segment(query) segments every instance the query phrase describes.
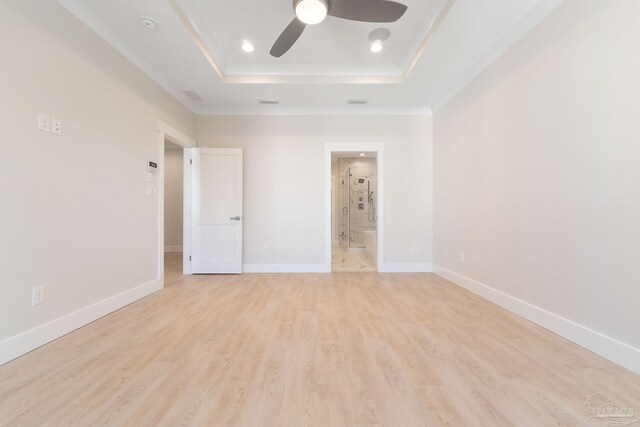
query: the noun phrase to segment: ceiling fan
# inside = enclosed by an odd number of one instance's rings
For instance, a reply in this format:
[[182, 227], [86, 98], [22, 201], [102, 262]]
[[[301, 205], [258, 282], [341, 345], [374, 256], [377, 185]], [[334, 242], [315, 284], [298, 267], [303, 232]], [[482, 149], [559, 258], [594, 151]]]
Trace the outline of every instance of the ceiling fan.
[[281, 57], [292, 47], [301, 35], [307, 25], [314, 25], [323, 21], [327, 15], [344, 19], [363, 22], [386, 23], [394, 22], [400, 19], [407, 10], [408, 6], [389, 0], [292, 0], [296, 16], [276, 41], [270, 52], [273, 57]]

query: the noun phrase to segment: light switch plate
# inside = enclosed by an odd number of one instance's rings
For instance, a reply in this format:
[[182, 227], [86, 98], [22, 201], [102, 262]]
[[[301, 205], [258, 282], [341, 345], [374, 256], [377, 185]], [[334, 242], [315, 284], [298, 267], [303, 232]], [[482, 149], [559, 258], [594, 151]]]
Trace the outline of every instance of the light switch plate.
[[44, 293], [45, 291], [43, 286], [39, 287], [37, 287], [32, 289], [32, 305], [38, 305], [43, 303], [45, 298], [45, 294]]
[[50, 118], [48, 115], [40, 113], [38, 116], [38, 130], [49, 133], [51, 130], [51, 125]]

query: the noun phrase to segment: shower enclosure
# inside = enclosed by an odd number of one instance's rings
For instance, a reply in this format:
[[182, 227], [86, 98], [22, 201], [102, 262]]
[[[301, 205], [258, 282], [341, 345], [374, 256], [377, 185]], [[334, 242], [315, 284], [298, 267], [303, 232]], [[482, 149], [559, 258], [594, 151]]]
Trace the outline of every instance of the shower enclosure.
[[359, 251], [365, 249], [365, 237], [367, 232], [375, 231], [377, 227], [376, 196], [377, 187], [376, 158], [340, 158], [339, 162], [338, 187], [338, 232], [340, 243], [345, 249]]

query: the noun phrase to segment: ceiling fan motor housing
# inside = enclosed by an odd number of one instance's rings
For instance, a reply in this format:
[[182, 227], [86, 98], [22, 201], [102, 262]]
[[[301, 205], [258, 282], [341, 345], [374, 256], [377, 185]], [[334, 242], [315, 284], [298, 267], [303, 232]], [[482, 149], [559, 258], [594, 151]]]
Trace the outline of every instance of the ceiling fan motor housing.
[[[317, 0], [321, 2], [326, 5], [327, 10], [329, 10], [330, 3], [329, 0]], [[303, 0], [293, 0], [293, 5], [295, 11], [296, 6]]]

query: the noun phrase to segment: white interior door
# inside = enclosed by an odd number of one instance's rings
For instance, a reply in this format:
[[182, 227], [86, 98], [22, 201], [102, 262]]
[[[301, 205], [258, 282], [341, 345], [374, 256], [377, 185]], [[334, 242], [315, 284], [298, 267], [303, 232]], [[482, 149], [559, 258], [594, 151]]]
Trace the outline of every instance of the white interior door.
[[192, 155], [191, 160], [191, 273], [196, 274], [242, 274], [243, 165], [243, 153], [241, 149], [224, 149], [200, 148], [191, 150]]

